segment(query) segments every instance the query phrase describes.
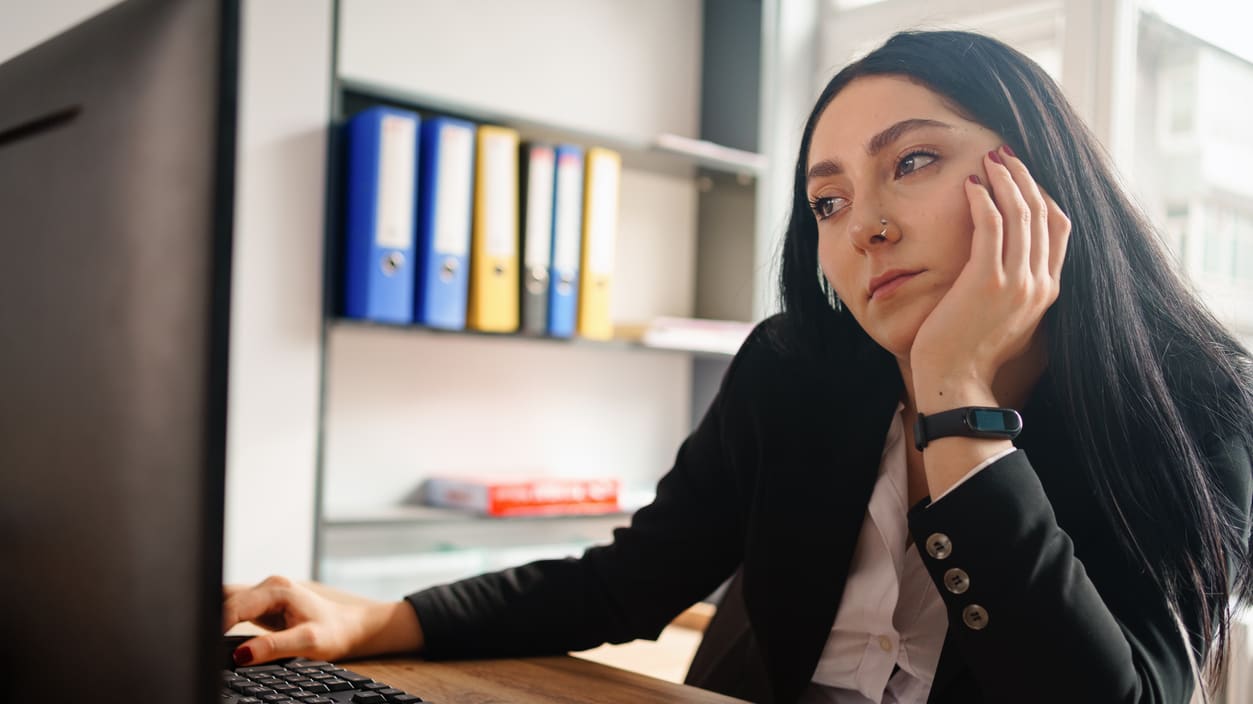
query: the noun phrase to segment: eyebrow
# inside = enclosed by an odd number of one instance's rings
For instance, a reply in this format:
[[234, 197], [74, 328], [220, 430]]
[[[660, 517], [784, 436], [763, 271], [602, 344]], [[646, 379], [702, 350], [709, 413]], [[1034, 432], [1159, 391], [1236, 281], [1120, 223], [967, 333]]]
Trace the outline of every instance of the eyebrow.
[[[874, 136], [867, 144], [866, 151], [872, 157], [876, 155], [884, 148], [911, 131], [926, 128], [937, 127], [947, 129], [953, 129], [952, 125], [935, 120], [922, 118], [911, 118], [897, 122]], [[808, 180], [827, 177], [843, 173], [843, 168], [838, 161], [828, 159], [815, 163], [809, 170], [807, 176]]]

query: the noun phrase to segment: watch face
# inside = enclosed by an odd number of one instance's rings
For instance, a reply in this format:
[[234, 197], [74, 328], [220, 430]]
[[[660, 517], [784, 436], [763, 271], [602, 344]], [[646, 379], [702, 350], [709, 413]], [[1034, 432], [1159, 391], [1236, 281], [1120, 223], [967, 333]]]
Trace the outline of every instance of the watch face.
[[968, 423], [973, 430], [988, 432], [1008, 433], [1020, 431], [1022, 426], [1021, 418], [1017, 412], [1011, 410], [993, 409], [973, 409], [967, 417]]

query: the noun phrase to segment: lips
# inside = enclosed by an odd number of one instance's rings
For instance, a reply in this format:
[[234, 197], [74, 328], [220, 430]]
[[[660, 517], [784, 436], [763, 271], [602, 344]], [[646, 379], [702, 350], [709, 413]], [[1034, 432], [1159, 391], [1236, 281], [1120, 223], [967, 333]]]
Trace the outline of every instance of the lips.
[[894, 290], [922, 271], [922, 270], [891, 269], [871, 278], [868, 285], [868, 294], [871, 299], [883, 296]]

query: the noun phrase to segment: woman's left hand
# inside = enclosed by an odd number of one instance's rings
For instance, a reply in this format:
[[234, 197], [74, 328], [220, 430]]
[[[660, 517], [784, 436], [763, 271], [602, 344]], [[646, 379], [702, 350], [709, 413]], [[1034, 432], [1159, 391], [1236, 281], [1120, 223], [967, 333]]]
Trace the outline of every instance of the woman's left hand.
[[1025, 352], [1044, 314], [1058, 296], [1060, 275], [1070, 232], [1070, 220], [1037, 185], [1022, 162], [1004, 147], [984, 155], [987, 187], [968, 178], [965, 187], [974, 225], [970, 257], [962, 272], [918, 330], [911, 351], [911, 368], [919, 410], [945, 410], [959, 400], [946, 393], [946, 401], [935, 397], [945, 389], [978, 387], [990, 394], [993, 379], [1004, 363]]

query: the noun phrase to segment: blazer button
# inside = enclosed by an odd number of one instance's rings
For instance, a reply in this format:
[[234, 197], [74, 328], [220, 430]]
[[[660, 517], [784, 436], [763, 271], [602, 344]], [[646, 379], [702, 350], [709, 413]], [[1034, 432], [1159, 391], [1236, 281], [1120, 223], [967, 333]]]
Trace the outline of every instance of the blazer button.
[[951, 542], [948, 536], [942, 533], [937, 532], [930, 535], [926, 541], [926, 550], [931, 557], [940, 560], [947, 558], [951, 553], [952, 549]]
[[963, 621], [967, 627], [973, 630], [981, 630], [986, 627], [988, 620], [988, 615], [985, 609], [981, 605], [973, 604], [966, 607], [962, 613]]
[[967, 591], [970, 585], [970, 580], [968, 574], [959, 568], [951, 568], [945, 572], [943, 580], [946, 587], [952, 594], [961, 594]]

